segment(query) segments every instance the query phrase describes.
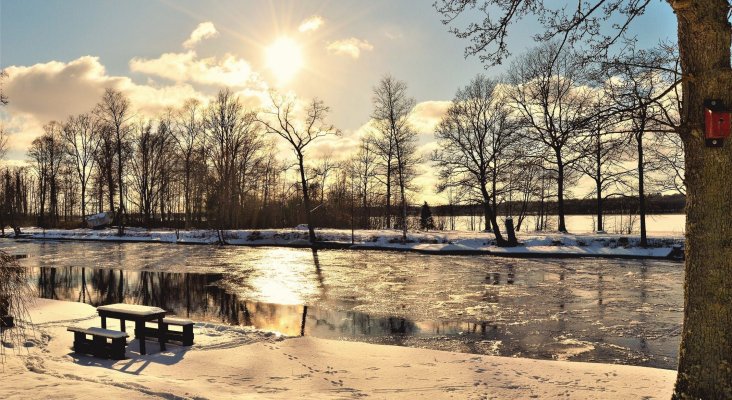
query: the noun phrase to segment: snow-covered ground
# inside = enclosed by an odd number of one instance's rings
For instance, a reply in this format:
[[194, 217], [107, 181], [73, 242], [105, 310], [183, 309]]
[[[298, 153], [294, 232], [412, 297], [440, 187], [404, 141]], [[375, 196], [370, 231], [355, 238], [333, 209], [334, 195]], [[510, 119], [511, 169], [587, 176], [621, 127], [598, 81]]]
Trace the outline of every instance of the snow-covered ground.
[[[324, 245], [358, 249], [381, 249], [411, 251], [440, 254], [470, 254], [474, 253], [532, 257], [547, 256], [591, 256], [614, 257], [661, 258], [680, 255], [679, 249], [683, 249], [683, 238], [679, 233], [649, 238], [649, 247], [640, 248], [638, 235], [621, 236], [616, 234], [569, 234], [540, 232], [518, 234], [519, 247], [497, 247], [492, 233], [468, 231], [409, 232], [406, 243], [402, 243], [400, 230], [357, 230], [352, 234], [350, 230], [340, 229], [318, 229], [315, 234]], [[35, 239], [151, 242], [183, 244], [220, 244], [219, 232], [212, 230], [149, 230], [137, 228], [127, 228], [124, 236], [117, 236], [116, 229], [93, 230], [89, 229], [62, 230], [57, 229], [23, 228], [24, 237]], [[227, 245], [257, 246], [284, 246], [297, 247], [308, 246], [306, 229], [287, 229], [239, 230], [221, 231], [223, 240]]]
[[171, 345], [161, 354], [154, 342], [148, 342], [149, 355], [139, 355], [137, 340], [130, 340], [126, 360], [110, 361], [76, 354], [71, 351], [73, 335], [65, 330], [67, 326], [99, 326], [100, 322], [93, 307], [86, 304], [39, 299], [29, 312], [36, 332], [21, 348], [10, 351], [1, 370], [0, 399], [55, 398], [93, 399], [108, 398], [222, 399], [237, 398], [257, 399], [284, 398], [318, 399], [347, 398], [440, 398], [485, 399], [527, 398], [628, 399], [632, 398], [661, 399], [670, 397], [676, 373], [671, 370], [605, 364], [511, 358], [318, 339], [310, 337], [286, 338], [276, 334], [239, 327], [197, 324], [194, 331], [196, 344], [190, 348]]

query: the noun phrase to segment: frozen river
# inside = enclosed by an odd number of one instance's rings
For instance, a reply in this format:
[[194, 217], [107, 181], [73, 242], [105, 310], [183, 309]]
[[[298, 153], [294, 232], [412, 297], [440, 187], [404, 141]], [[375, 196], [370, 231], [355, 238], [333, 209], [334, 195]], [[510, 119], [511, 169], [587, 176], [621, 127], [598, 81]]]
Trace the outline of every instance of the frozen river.
[[484, 256], [438, 256], [391, 252], [291, 249], [168, 245], [164, 244], [18, 241], [1, 239], [0, 248], [11, 253], [28, 255], [19, 262], [32, 270], [32, 282], [40, 297], [85, 302], [96, 306], [120, 301], [160, 306], [193, 319], [247, 325], [291, 335], [310, 335], [320, 337], [495, 355], [617, 363], [668, 368], [676, 368], [683, 300], [683, 265], [676, 262], [586, 259], [550, 260], [512, 259]]

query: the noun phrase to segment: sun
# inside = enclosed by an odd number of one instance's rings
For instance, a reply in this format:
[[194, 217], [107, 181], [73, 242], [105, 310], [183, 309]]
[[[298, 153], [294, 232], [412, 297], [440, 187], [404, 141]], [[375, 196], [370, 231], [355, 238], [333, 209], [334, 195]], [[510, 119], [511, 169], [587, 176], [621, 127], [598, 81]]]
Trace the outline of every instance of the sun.
[[288, 37], [281, 37], [271, 44], [266, 49], [266, 63], [267, 67], [274, 75], [280, 84], [289, 83], [294, 77], [303, 66], [303, 58], [301, 46], [295, 41]]

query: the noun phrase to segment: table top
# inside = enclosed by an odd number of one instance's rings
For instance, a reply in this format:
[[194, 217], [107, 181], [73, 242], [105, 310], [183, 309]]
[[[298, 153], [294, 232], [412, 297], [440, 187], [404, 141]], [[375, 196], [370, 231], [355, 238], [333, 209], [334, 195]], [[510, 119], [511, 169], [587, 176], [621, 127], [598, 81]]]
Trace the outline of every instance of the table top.
[[118, 313], [141, 317], [148, 316], [157, 315], [163, 313], [163, 315], [166, 311], [160, 308], [141, 305], [119, 303], [117, 304], [113, 304], [102, 306], [97, 307], [97, 312], [105, 312]]

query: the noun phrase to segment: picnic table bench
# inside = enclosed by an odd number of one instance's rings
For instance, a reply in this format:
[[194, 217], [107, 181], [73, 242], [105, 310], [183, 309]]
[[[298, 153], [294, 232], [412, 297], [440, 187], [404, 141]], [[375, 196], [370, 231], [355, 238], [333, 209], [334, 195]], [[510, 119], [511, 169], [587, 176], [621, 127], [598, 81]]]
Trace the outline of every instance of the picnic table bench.
[[126, 321], [135, 321], [135, 338], [139, 339], [140, 350], [140, 354], [146, 354], [146, 339], [148, 332], [145, 326], [145, 322], [157, 322], [159, 329], [151, 334], [152, 337], [157, 337], [159, 342], [161, 351], [165, 351], [165, 346], [167, 339], [167, 325], [164, 321], [166, 311], [160, 308], [140, 305], [118, 303], [114, 304], [97, 307], [97, 311], [101, 319], [102, 328], [106, 329], [107, 325], [107, 318], [120, 319], [121, 332], [126, 332]]
[[[188, 319], [169, 317], [162, 319], [167, 329], [165, 333], [168, 341], [173, 341], [181, 343], [184, 346], [193, 346], [194, 336], [193, 330], [194, 322]], [[146, 336], [152, 336], [154, 337], [158, 335], [160, 327], [152, 327], [146, 326], [145, 329]], [[174, 330], [170, 328], [174, 326], [181, 327], [181, 330]]]
[[[127, 333], [95, 327], [86, 328], [76, 327], [68, 327], [67, 330], [74, 333], [74, 342], [73, 347], [75, 352], [83, 354], [90, 354], [99, 357], [120, 360], [125, 358], [125, 352]], [[89, 335], [93, 339], [88, 339]]]

